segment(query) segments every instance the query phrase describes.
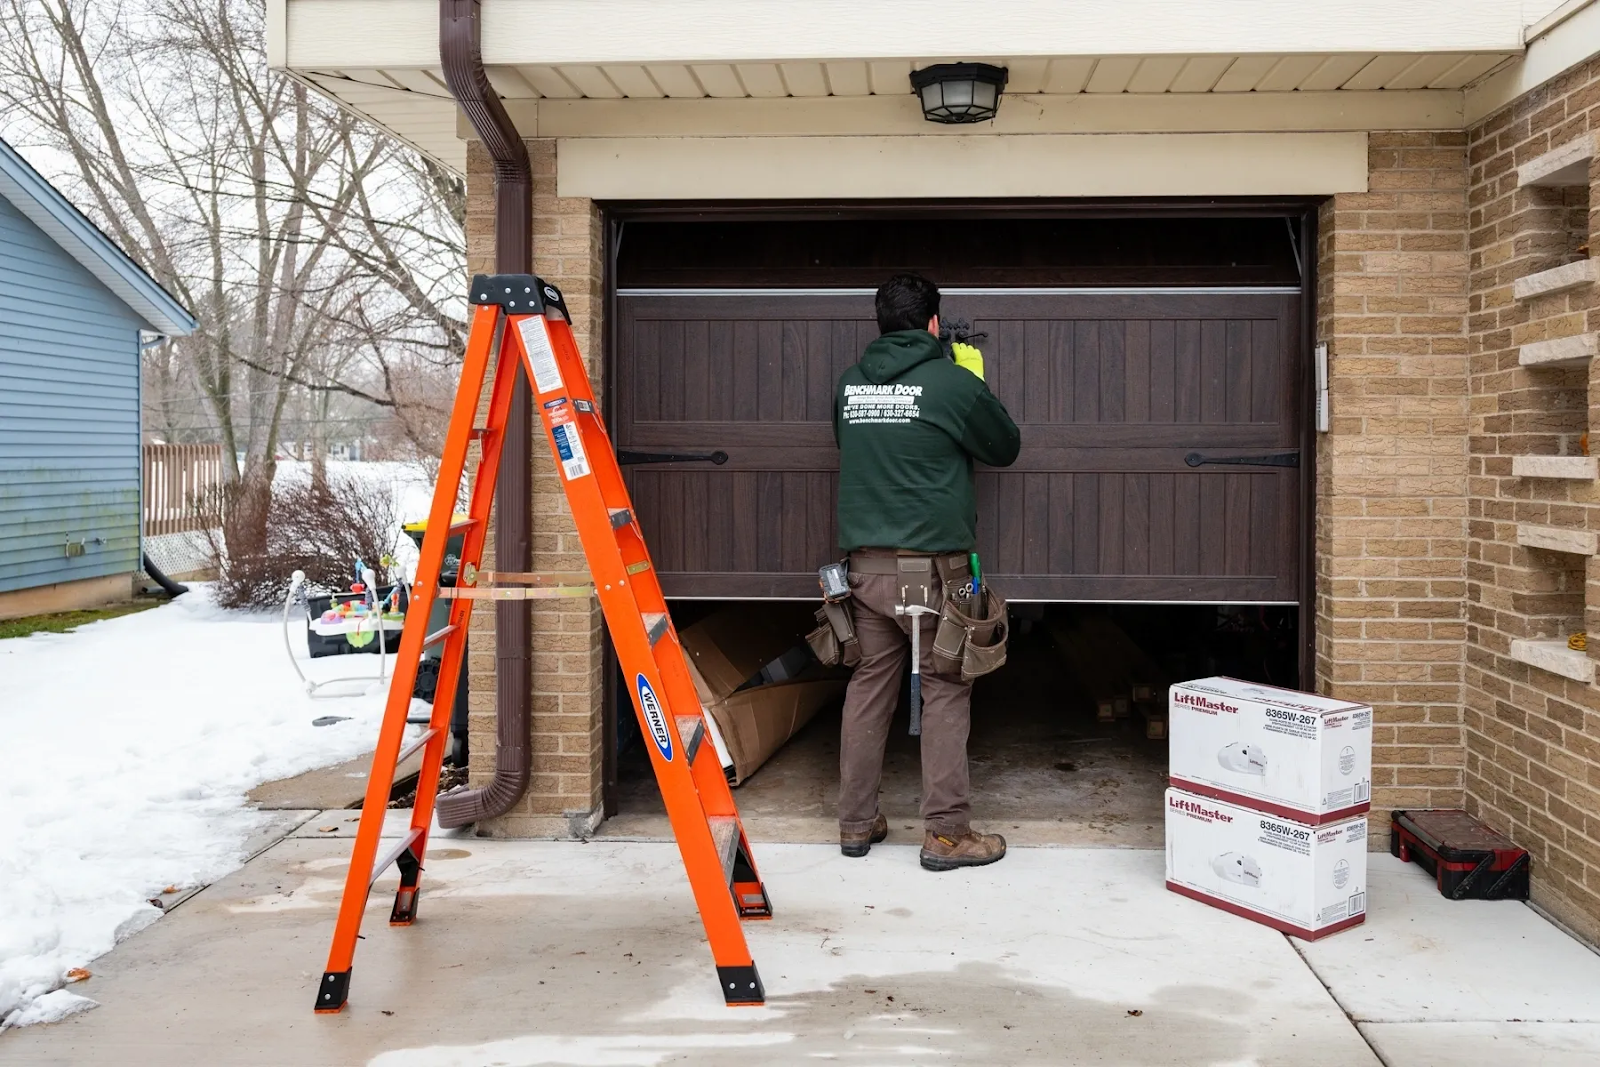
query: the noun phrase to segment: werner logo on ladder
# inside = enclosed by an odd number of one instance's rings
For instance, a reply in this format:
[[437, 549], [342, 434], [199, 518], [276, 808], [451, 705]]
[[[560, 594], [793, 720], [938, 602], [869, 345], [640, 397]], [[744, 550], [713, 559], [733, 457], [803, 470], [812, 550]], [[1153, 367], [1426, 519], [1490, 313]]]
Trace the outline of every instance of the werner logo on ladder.
[[[476, 306], [406, 622], [328, 960], [315, 1002], [318, 1013], [338, 1012], [346, 1002], [361, 919], [371, 887], [391, 863], [399, 867], [400, 883], [389, 924], [402, 927], [413, 922], [453, 699], [462, 664], [472, 600], [597, 595], [625, 677], [633, 679], [634, 701], [654, 769], [704, 926], [725, 1000], [730, 1005], [763, 1004], [765, 995], [739, 920], [771, 918], [770, 906], [719, 761], [709, 743], [700, 704], [576, 344], [560, 291], [530, 275], [479, 275], [473, 279], [469, 300]], [[479, 571], [517, 367], [525, 369], [589, 565], [588, 576]], [[409, 831], [380, 859], [377, 853], [395, 766], [420, 747], [424, 756]], [[432, 718], [422, 736], [403, 746], [406, 717], [422, 651], [443, 642]], [[466, 521], [451, 523], [471, 441], [483, 444]], [[450, 534], [463, 533], [460, 586], [442, 589], [438, 581]], [[499, 345], [485, 426], [479, 430], [473, 424], [497, 336]], [[428, 618], [435, 598], [452, 599], [448, 625], [428, 634]]]

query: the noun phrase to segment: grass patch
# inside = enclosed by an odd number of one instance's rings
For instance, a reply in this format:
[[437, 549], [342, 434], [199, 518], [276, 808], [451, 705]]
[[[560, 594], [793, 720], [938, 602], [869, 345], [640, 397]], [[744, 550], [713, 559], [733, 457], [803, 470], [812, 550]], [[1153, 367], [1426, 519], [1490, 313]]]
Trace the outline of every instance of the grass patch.
[[80, 610], [23, 617], [9, 620], [0, 620], [0, 639], [25, 637], [37, 633], [67, 633], [85, 624], [140, 612], [157, 606], [167, 601], [153, 598], [124, 602], [93, 610]]

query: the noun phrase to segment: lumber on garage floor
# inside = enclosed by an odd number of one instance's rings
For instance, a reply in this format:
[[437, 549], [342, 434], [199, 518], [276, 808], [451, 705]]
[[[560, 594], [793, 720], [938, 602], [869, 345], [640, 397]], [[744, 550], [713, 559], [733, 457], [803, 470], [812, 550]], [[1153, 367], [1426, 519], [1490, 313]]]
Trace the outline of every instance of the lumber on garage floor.
[[[975, 686], [970, 749], [974, 825], [1004, 834], [1016, 844], [1161, 848], [1166, 762], [1165, 742], [1146, 740], [1142, 721], [1096, 722], [1093, 702], [1063, 667], [1048, 632], [1039, 626], [1014, 636], [1006, 668]], [[835, 709], [822, 713], [734, 793], [743, 818], [756, 836], [785, 841], [836, 841], [839, 714]], [[893, 723], [884, 769], [880, 807], [891, 820], [891, 840], [920, 842], [920, 769], [916, 741], [906, 734], [906, 709], [902, 704]], [[624, 761], [619, 815], [601, 826], [601, 837], [664, 839], [669, 833], [653, 779], [638, 752], [634, 762]]]

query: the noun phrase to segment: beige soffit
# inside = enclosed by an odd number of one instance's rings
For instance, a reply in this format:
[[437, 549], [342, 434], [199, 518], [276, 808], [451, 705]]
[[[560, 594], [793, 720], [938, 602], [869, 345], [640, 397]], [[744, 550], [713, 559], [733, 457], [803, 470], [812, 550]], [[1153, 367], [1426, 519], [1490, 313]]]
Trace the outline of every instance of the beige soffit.
[[557, 141], [558, 195], [608, 200], [641, 199], [1079, 197], [1253, 195], [1314, 195], [1367, 190], [1367, 136], [1362, 133], [1233, 134], [836, 137], [703, 138], [570, 138]]

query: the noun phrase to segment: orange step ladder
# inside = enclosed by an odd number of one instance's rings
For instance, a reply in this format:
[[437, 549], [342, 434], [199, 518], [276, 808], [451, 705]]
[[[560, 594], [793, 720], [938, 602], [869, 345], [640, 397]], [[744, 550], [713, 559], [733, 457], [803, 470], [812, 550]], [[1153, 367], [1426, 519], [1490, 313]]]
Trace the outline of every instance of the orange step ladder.
[[[428, 838], [473, 601], [598, 595], [710, 946], [721, 990], [729, 1006], [762, 1004], [765, 994], [739, 921], [771, 918], [771, 909], [694, 687], [558, 289], [531, 275], [477, 275], [468, 296], [475, 309], [405, 624], [327, 963], [315, 997], [317, 1013], [337, 1013], [347, 1002], [354, 953], [370, 890], [390, 864], [401, 874], [389, 925], [406, 926], [414, 922]], [[480, 571], [480, 565], [514, 385], [519, 367], [527, 376], [590, 568], [587, 575]], [[384, 819], [397, 765], [420, 748], [423, 757], [409, 829], [379, 857]], [[423, 651], [443, 643], [431, 717], [420, 736], [405, 744], [406, 720]], [[465, 520], [453, 515], [473, 440], [483, 446]], [[458, 585], [439, 586], [447, 541], [454, 533], [463, 533]], [[473, 427], [492, 353], [499, 346], [484, 427]], [[448, 624], [427, 633], [432, 606], [440, 598], [451, 600]]]

